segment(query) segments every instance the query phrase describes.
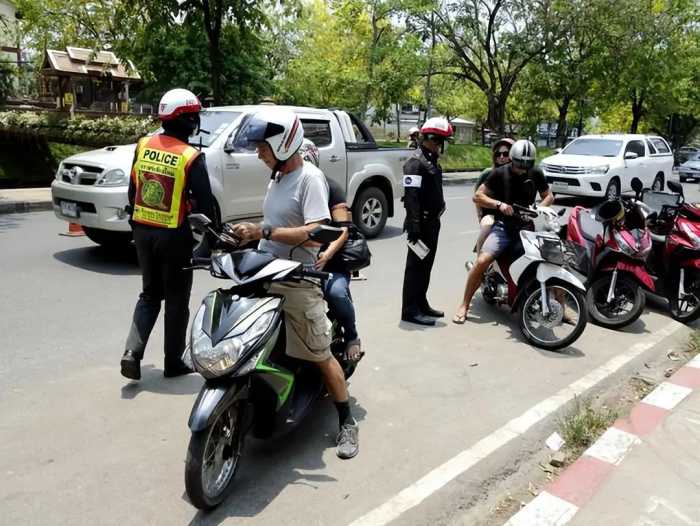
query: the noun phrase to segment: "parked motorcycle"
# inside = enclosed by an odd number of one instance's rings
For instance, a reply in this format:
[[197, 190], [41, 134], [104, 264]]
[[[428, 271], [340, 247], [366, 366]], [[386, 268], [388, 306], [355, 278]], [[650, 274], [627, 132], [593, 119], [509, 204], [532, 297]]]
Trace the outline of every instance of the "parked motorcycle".
[[[571, 211], [567, 227], [567, 240], [583, 250], [586, 258], [579, 258], [578, 270], [586, 276], [587, 289], [586, 298], [589, 315], [595, 323], [608, 328], [621, 328], [634, 322], [643, 312], [646, 301], [644, 289], [653, 289], [653, 280], [644, 266], [652, 246], [650, 233], [646, 226], [645, 215], [636, 199], [623, 196], [618, 199], [605, 202], [591, 210], [578, 206]], [[642, 184], [636, 177], [632, 182], [633, 187], [639, 194]]]
[[506, 252], [499, 257], [484, 274], [481, 289], [484, 300], [490, 304], [505, 304], [511, 307], [511, 312], [517, 312], [520, 330], [527, 341], [534, 346], [549, 350], [555, 350], [569, 346], [582, 334], [587, 322], [584, 284], [566, 268], [566, 248], [558, 235], [559, 227], [559, 217], [564, 211], [556, 212], [547, 206], [534, 209], [512, 205], [516, 215], [524, 224], [538, 218], [544, 225], [544, 231], [519, 230], [521, 245]]
[[688, 323], [700, 317], [700, 207], [684, 202], [683, 186], [674, 181], [668, 181], [667, 186], [672, 193], [668, 193], [645, 190], [641, 193], [641, 200], [648, 215], [647, 220], [651, 229], [652, 249], [647, 264], [653, 278], [651, 292], [666, 298], [671, 316], [677, 321]]
[[[237, 241], [228, 233], [214, 231], [208, 218], [200, 214], [190, 216], [190, 223], [195, 230], [216, 240], [221, 249], [213, 251], [210, 258], [193, 257], [194, 268], [207, 269], [214, 277], [231, 281], [232, 286], [211, 291], [203, 300], [191, 325], [189, 349], [193, 368], [206, 379], [192, 409], [188, 424], [191, 432], [185, 467], [185, 488], [190, 502], [199, 509], [211, 509], [224, 501], [239, 466], [244, 439], [249, 432], [261, 439], [283, 435], [298, 426], [325, 390], [320, 372], [314, 364], [289, 357], [285, 352], [285, 319], [282, 307], [284, 298], [268, 293], [270, 283], [328, 279], [330, 274], [304, 267], [299, 262], [277, 258], [272, 254], [252, 249], [237, 250]], [[356, 364], [347, 360], [342, 333], [334, 322], [332, 351], [348, 379], [353, 374]], [[310, 233], [309, 239], [321, 243], [331, 243], [343, 230], [320, 225]]]

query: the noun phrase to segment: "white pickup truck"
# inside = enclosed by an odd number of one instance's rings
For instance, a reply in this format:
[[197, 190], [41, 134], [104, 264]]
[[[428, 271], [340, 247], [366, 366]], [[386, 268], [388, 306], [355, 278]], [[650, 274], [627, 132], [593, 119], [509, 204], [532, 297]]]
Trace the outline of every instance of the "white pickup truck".
[[[411, 152], [401, 148], [378, 148], [369, 130], [353, 116], [343, 111], [298, 107], [283, 107], [295, 112], [303, 123], [305, 135], [319, 147], [321, 169], [345, 188], [355, 223], [369, 237], [375, 237], [382, 231], [388, 217], [393, 216], [395, 199], [401, 195], [402, 167]], [[135, 144], [120, 146], [112, 146], [71, 156], [61, 162], [52, 186], [52, 197], [55, 214], [62, 220], [81, 224], [90, 240], [102, 245], [119, 245], [131, 241], [131, 231], [124, 208], [127, 203], [128, 180], [135, 149]], [[261, 106], [225, 106], [205, 109], [201, 115], [201, 132], [189, 140], [205, 152], [211, 185], [220, 217], [226, 222], [260, 217], [264, 195], [269, 181], [269, 170], [257, 157], [255, 151], [237, 147], [236, 136], [242, 122], [258, 110]]]
[[557, 194], [603, 197], [614, 200], [623, 192], [630, 191], [632, 178], [639, 178], [645, 186], [660, 191], [672, 175], [673, 155], [668, 143], [662, 137], [633, 134], [610, 134], [608, 135], [585, 135], [576, 139], [556, 154], [542, 160], [541, 166], [553, 192]]

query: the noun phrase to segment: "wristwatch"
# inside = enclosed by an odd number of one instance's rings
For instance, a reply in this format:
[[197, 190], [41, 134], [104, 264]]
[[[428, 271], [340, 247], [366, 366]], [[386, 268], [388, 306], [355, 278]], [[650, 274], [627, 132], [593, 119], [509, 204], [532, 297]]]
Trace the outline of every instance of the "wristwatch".
[[263, 224], [262, 227], [262, 235], [263, 239], [268, 240], [270, 240], [272, 233], [272, 228], [268, 225]]

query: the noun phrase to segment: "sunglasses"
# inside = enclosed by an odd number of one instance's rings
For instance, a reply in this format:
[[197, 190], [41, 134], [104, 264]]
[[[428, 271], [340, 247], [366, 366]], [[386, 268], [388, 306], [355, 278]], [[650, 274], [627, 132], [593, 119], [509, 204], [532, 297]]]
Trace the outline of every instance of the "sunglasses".
[[498, 151], [500, 152], [496, 152], [495, 157], [509, 157], [509, 152], [507, 151]]

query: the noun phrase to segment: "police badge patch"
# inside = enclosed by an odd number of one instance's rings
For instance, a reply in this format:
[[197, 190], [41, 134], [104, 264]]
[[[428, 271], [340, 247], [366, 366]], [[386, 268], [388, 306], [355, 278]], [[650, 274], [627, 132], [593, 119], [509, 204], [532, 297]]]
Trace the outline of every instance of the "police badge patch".
[[403, 178], [403, 186], [406, 187], [421, 188], [422, 176], [414, 175], [405, 175]]

